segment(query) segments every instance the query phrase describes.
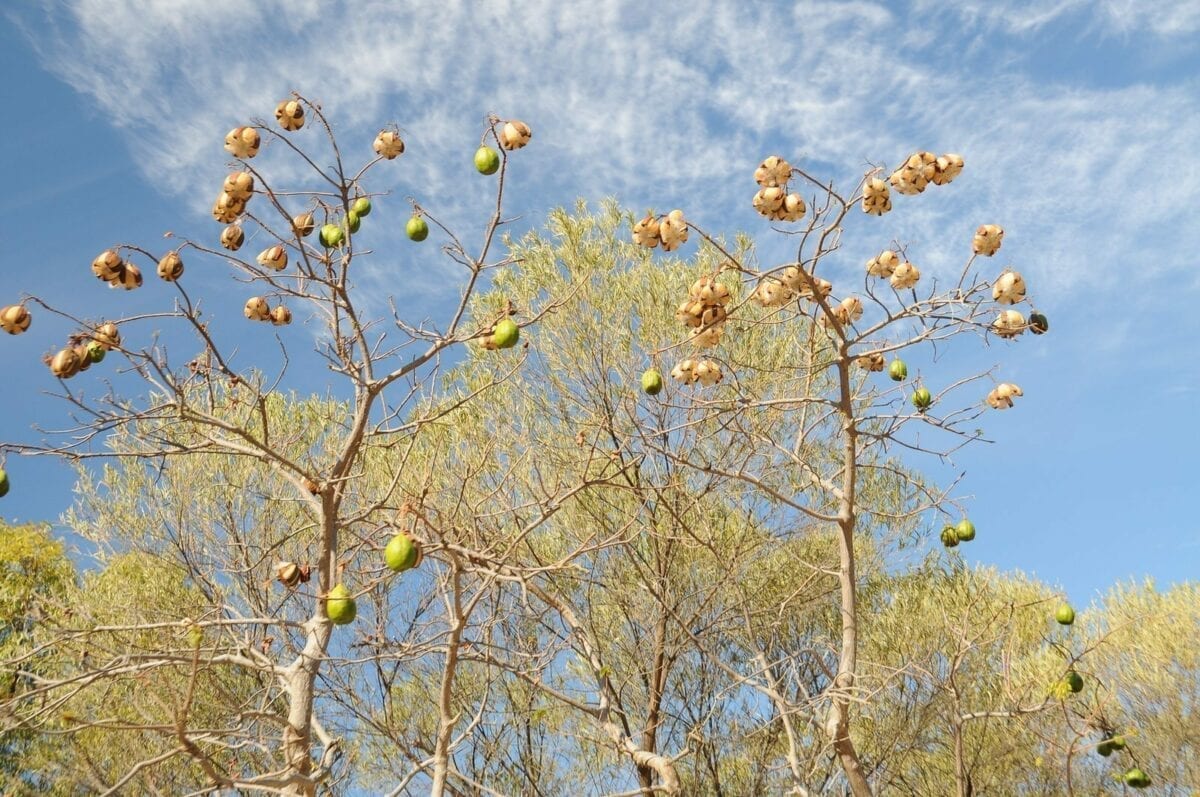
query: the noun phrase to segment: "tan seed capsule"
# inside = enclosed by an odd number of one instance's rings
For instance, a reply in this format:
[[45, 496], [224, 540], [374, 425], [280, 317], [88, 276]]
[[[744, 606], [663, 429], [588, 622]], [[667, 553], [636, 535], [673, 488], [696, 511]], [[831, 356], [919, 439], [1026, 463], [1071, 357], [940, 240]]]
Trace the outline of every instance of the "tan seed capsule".
[[656, 248], [660, 242], [660, 222], [652, 214], [648, 214], [645, 218], [635, 223], [633, 230], [633, 240], [635, 244], [648, 248]]
[[998, 251], [1001, 245], [1004, 233], [1003, 229], [996, 225], [982, 225], [977, 230], [973, 239], [973, 253], [991, 257]]
[[999, 303], [1008, 305], [1020, 303], [1026, 296], [1026, 286], [1022, 274], [1007, 268], [997, 279], [993, 286], [993, 299]]
[[769, 216], [779, 210], [782, 206], [784, 201], [785, 195], [782, 188], [776, 187], [767, 187], [759, 190], [755, 195], [752, 201], [753, 208], [763, 216]]
[[373, 147], [376, 154], [386, 159], [390, 160], [394, 159], [404, 152], [405, 148], [404, 142], [398, 133], [392, 130], [384, 130], [379, 132], [374, 141]]
[[787, 183], [792, 175], [792, 168], [790, 164], [778, 156], [773, 155], [766, 158], [756, 169], [754, 175], [755, 180], [760, 186], [767, 187], [781, 186]]
[[701, 360], [696, 364], [692, 370], [693, 381], [698, 381], [704, 386], [712, 386], [718, 383], [722, 380], [723, 376], [721, 369], [718, 363], [710, 360]]
[[999, 313], [992, 326], [993, 332], [1002, 338], [1013, 338], [1021, 334], [1026, 328], [1025, 318], [1020, 312], [1013, 310], [1006, 310]]
[[781, 220], [791, 222], [799, 221], [803, 218], [807, 210], [806, 205], [802, 197], [796, 193], [791, 193], [786, 196], [779, 212], [782, 216]]
[[184, 269], [184, 265], [180, 257], [177, 252], [172, 251], [163, 256], [159, 261], [157, 267], [157, 273], [164, 281], [173, 281], [178, 279], [183, 273]]
[[276, 577], [283, 585], [289, 588], [294, 588], [301, 582], [301, 570], [295, 563], [289, 562], [278, 562], [275, 567]]
[[864, 355], [856, 358], [855, 362], [857, 366], [865, 370], [873, 372], [878, 372], [883, 370], [885, 363], [884, 356], [880, 353], [876, 352], [868, 355]]
[[688, 226], [681, 210], [674, 210], [659, 222], [659, 237], [664, 251], [673, 251], [688, 239]]
[[50, 368], [53, 374], [58, 377], [64, 379], [74, 376], [79, 370], [80, 365], [76, 351], [72, 348], [68, 347], [57, 352], [51, 360], [50, 364]]
[[304, 123], [304, 110], [300, 102], [293, 100], [286, 100], [279, 103], [275, 111], [275, 116], [280, 125], [284, 130], [291, 131], [295, 131], [301, 129]]
[[279, 305], [272, 310], [270, 314], [272, 323], [277, 326], [286, 325], [290, 324], [292, 320], [292, 315], [289, 309], [285, 306]]
[[266, 300], [261, 297], [252, 297], [245, 303], [244, 310], [244, 314], [247, 319], [254, 321], [265, 321], [270, 319], [270, 308]]
[[511, 120], [504, 124], [498, 136], [501, 147], [507, 150], [514, 150], [522, 148], [528, 144], [531, 139], [531, 130], [528, 125], [518, 120]]
[[912, 288], [920, 280], [920, 273], [917, 267], [908, 261], [906, 261], [896, 266], [890, 278], [890, 283], [896, 290]]
[[12, 335], [18, 335], [29, 329], [31, 322], [31, 315], [23, 305], [11, 305], [0, 309], [0, 328]]
[[92, 263], [92, 271], [96, 277], [106, 282], [111, 281], [119, 276], [122, 262], [118, 252], [113, 249], [108, 249], [103, 252], [94, 259]]
[[111, 350], [115, 347], [119, 347], [121, 342], [121, 337], [117, 326], [111, 322], [107, 322], [97, 327], [91, 338], [98, 343], [107, 351]]
[[252, 158], [256, 156], [260, 147], [261, 139], [257, 130], [252, 127], [237, 127], [230, 131], [225, 138], [225, 149], [236, 158]]
[[223, 229], [220, 239], [221, 245], [228, 250], [233, 251], [237, 251], [241, 246], [245, 238], [243, 229], [240, 225], [232, 224]]
[[257, 257], [257, 262], [264, 267], [276, 271], [280, 271], [287, 267], [288, 261], [288, 256], [285, 248], [281, 245], [276, 245], [263, 250]]
[[124, 262], [117, 278], [109, 282], [111, 288], [121, 287], [127, 290], [133, 290], [139, 287], [143, 284], [143, 278], [140, 269], [128, 262]]
[[254, 188], [254, 177], [248, 172], [233, 172], [226, 177], [223, 186], [223, 192], [233, 198], [245, 201], [250, 199]]
[[315, 222], [313, 214], [310, 211], [293, 217], [292, 224], [295, 231], [302, 237], [306, 237], [314, 231], [315, 227]]

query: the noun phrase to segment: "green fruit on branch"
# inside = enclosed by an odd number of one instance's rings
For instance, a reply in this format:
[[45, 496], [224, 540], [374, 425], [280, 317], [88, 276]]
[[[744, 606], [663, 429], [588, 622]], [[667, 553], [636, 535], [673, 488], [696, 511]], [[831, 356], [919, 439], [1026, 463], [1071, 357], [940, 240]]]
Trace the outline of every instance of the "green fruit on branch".
[[341, 244], [344, 238], [344, 233], [342, 229], [336, 225], [332, 224], [326, 224], [321, 227], [318, 235], [318, 239], [322, 246], [326, 248], [335, 248]]
[[1127, 771], [1124, 776], [1124, 782], [1131, 787], [1138, 789], [1145, 788], [1151, 785], [1151, 781], [1148, 775], [1139, 768], [1135, 767]]
[[1072, 624], [1075, 618], [1075, 613], [1072, 607], [1067, 603], [1062, 603], [1057, 608], [1055, 612], [1055, 619], [1060, 624], [1068, 626]]
[[409, 535], [402, 533], [393, 536], [386, 546], [384, 553], [385, 562], [390, 569], [396, 572], [401, 572], [413, 568], [419, 563], [420, 551], [418, 544]]
[[911, 401], [913, 405], [918, 411], [922, 413], [932, 405], [933, 401], [931, 393], [927, 388], [921, 387], [916, 390], [911, 397]]
[[959, 539], [955, 527], [951, 525], [945, 525], [940, 536], [942, 544], [948, 548], [953, 548], [959, 544]]
[[895, 381], [902, 381], [907, 378], [908, 372], [906, 364], [901, 359], [895, 359], [888, 365], [888, 373], [891, 379]]
[[368, 216], [371, 212], [372, 206], [370, 199], [366, 197], [358, 197], [351, 207], [351, 211], [357, 214], [360, 218]]
[[1109, 757], [1113, 753], [1114, 748], [1110, 741], [1106, 739], [1098, 744], [1096, 750], [1099, 755], [1103, 757]]
[[10, 483], [8, 475], [6, 471], [0, 468], [0, 497], [4, 497], [8, 494], [10, 487]]
[[1071, 692], [1076, 693], [1082, 691], [1084, 685], [1083, 678], [1076, 672], [1072, 670], [1067, 672], [1064, 681], [1070, 689]]
[[1114, 751], [1115, 750], [1123, 750], [1126, 746], [1126, 741], [1123, 735], [1114, 735], [1108, 740]]
[[349, 591], [343, 584], [337, 584], [329, 593], [326, 600], [326, 611], [329, 618], [334, 624], [343, 625], [354, 621], [356, 614], [356, 604]]
[[496, 325], [492, 337], [492, 341], [496, 348], [501, 349], [513, 348], [519, 340], [520, 333], [518, 325], [510, 319], [504, 319]]
[[359, 231], [361, 224], [361, 216], [353, 210], [350, 210], [346, 215], [347, 226], [351, 234], [356, 233]]
[[409, 239], [418, 242], [425, 240], [429, 233], [429, 228], [427, 223], [421, 216], [415, 215], [408, 220], [406, 227], [406, 234]]
[[1028, 319], [1028, 323], [1031, 333], [1038, 335], [1043, 334], [1048, 331], [1048, 321], [1045, 315], [1037, 312], [1032, 312]]
[[491, 175], [498, 171], [501, 162], [500, 157], [498, 152], [492, 148], [487, 146], [481, 146], [476, 152], [474, 156], [474, 162], [476, 170], [484, 175]]
[[955, 532], [957, 537], [960, 542], [966, 542], [974, 539], [976, 532], [974, 525], [968, 518], [962, 518], [955, 528]]
[[663, 378], [661, 373], [655, 369], [648, 369], [641, 375], [641, 385], [644, 392], [649, 395], [656, 395], [661, 392], [663, 385]]

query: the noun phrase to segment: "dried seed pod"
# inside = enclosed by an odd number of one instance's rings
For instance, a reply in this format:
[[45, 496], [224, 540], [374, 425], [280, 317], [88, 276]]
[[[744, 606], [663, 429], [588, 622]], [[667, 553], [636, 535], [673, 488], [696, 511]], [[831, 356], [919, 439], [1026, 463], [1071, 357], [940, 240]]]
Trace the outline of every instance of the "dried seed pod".
[[693, 344], [700, 348], [710, 348], [719, 344], [722, 336], [723, 328], [716, 326], [706, 328], [699, 327], [691, 329], [690, 338]]
[[254, 189], [254, 179], [252, 174], [244, 172], [231, 172], [223, 182], [223, 192], [236, 200], [248, 201], [251, 197]]
[[292, 225], [297, 234], [302, 237], [306, 237], [314, 231], [315, 227], [315, 220], [312, 212], [307, 212], [292, 217]]
[[235, 157], [248, 159], [256, 156], [260, 147], [261, 139], [257, 130], [252, 127], [237, 127], [230, 131], [225, 138], [224, 148]]
[[77, 374], [81, 365], [77, 354], [74, 348], [69, 347], [61, 350], [56, 353], [51, 360], [49, 366], [53, 374], [57, 377], [64, 379], [69, 378]]
[[754, 300], [765, 308], [778, 307], [785, 305], [790, 301], [793, 295], [792, 291], [779, 281], [772, 278], [764, 278], [757, 287], [753, 295]]
[[790, 164], [778, 156], [773, 155], [766, 158], [755, 170], [754, 177], [759, 186], [772, 187], [785, 185], [790, 179], [792, 175], [792, 168]]
[[688, 240], [688, 227], [682, 211], [677, 209], [672, 211], [659, 222], [659, 237], [664, 251], [673, 251]]
[[803, 290], [807, 282], [802, 271], [796, 266], [788, 266], [781, 271], [778, 278], [782, 284], [790, 290], [799, 292]]
[[394, 159], [403, 153], [405, 149], [404, 143], [398, 132], [391, 130], [384, 130], [379, 132], [374, 141], [373, 148], [376, 153], [386, 159], [390, 160]]
[[936, 185], [946, 185], [961, 173], [964, 163], [962, 156], [954, 153], [949, 153], [936, 158], [934, 174], [929, 180]]
[[698, 327], [702, 325], [702, 318], [706, 306], [705, 303], [697, 300], [689, 300], [682, 303], [678, 308], [676, 314], [676, 319], [690, 327]]
[[811, 280], [811, 285], [805, 285], [799, 291], [799, 298], [806, 300], [813, 301], [815, 297], [825, 298], [831, 294], [832, 288], [832, 284], [828, 281], [814, 276]]
[[695, 281], [689, 290], [690, 297], [706, 304], [727, 304], [730, 298], [729, 292], [726, 286], [718, 282], [711, 276], [705, 276]]
[[833, 315], [841, 325], [845, 326], [858, 320], [863, 315], [863, 305], [861, 301], [858, 297], [851, 296], [844, 299], [836, 306], [833, 309]]
[[897, 290], [911, 288], [917, 283], [920, 278], [920, 273], [917, 267], [910, 262], [906, 261], [896, 266], [890, 278], [891, 285]]
[[240, 225], [232, 224], [224, 229], [220, 237], [220, 242], [223, 247], [231, 251], [236, 251], [241, 247], [245, 237], [243, 229]]
[[695, 374], [696, 361], [691, 359], [685, 359], [674, 366], [671, 372], [671, 377], [685, 384], [691, 384], [698, 380]]
[[994, 333], [1003, 338], [1013, 338], [1022, 333], [1026, 327], [1026, 323], [1024, 318], [1020, 312], [1013, 310], [1006, 310], [1000, 312], [992, 325], [992, 329]]
[[660, 241], [660, 224], [657, 218], [649, 213], [645, 218], [635, 223], [633, 229], [633, 240], [635, 244], [649, 248], [653, 248], [657, 247]]
[[711, 360], [700, 360], [692, 370], [694, 379], [699, 382], [704, 386], [711, 386], [720, 382], [723, 378], [723, 374], [718, 363]]
[[281, 245], [276, 245], [263, 250], [257, 257], [257, 262], [264, 267], [276, 271], [280, 271], [287, 267], [288, 257], [286, 249]]
[[773, 186], [760, 189], [755, 195], [752, 201], [753, 208], [763, 216], [769, 217], [781, 208], [785, 199], [785, 194], [782, 188]]
[[89, 346], [93, 343], [85, 344], [81, 343], [73, 347], [77, 359], [79, 363], [78, 372], [86, 371], [91, 365], [93, 361], [89, 355]]
[[855, 361], [856, 365], [865, 370], [873, 372], [877, 372], [882, 371], [885, 365], [885, 359], [882, 353], [875, 352], [871, 354], [858, 357]]
[[782, 216], [781, 220], [791, 222], [795, 222], [801, 220], [806, 213], [807, 208], [803, 198], [797, 193], [790, 193], [785, 197], [779, 212]]
[[892, 207], [890, 197], [890, 190], [887, 182], [879, 178], [872, 178], [865, 183], [863, 191], [862, 209], [866, 214], [880, 216], [890, 211]]
[[276, 578], [285, 586], [290, 589], [296, 587], [301, 581], [301, 570], [295, 563], [289, 562], [279, 562], [275, 564]]
[[518, 120], [510, 120], [503, 125], [498, 136], [501, 147], [510, 151], [522, 148], [528, 144], [532, 135], [529, 126]]
[[898, 254], [891, 250], [884, 250], [883, 252], [867, 261], [866, 266], [869, 275], [882, 278], [891, 277], [895, 269], [900, 263], [900, 259]]
[[184, 265], [180, 257], [176, 251], [170, 251], [158, 261], [157, 268], [158, 275], [165, 281], [176, 281], [183, 273], [184, 269]]
[[289, 309], [283, 305], [279, 305], [271, 311], [270, 316], [272, 323], [277, 326], [286, 325], [290, 324], [292, 320], [292, 315]]
[[1004, 232], [1002, 228], [996, 225], [982, 225], [977, 230], [973, 239], [973, 253], [991, 257], [998, 251], [1001, 245]]
[[107, 322], [97, 327], [92, 335], [92, 339], [98, 343], [107, 351], [120, 346], [121, 338], [118, 328], [113, 322]]
[[213, 218], [219, 222], [227, 224], [235, 221], [238, 217], [245, 209], [245, 200], [235, 198], [223, 191], [217, 198], [213, 205], [212, 212]]
[[986, 403], [994, 409], [1002, 410], [1012, 407], [1014, 403], [1013, 398], [1023, 396], [1023, 392], [1020, 387], [1012, 383], [1000, 383], [989, 393], [986, 399]]
[[114, 249], [108, 249], [103, 252], [92, 261], [92, 271], [96, 277], [106, 282], [110, 282], [119, 277], [122, 263], [119, 253]]
[[109, 282], [110, 287], [121, 287], [127, 290], [133, 290], [139, 287], [143, 284], [143, 277], [140, 270], [132, 264], [127, 262], [123, 262], [118, 276]]
[[244, 314], [247, 319], [254, 321], [266, 321], [271, 319], [270, 308], [266, 300], [261, 297], [252, 297], [245, 303], [244, 310]]
[[993, 286], [993, 299], [999, 303], [1009, 305], [1018, 303], [1024, 300], [1026, 295], [1026, 287], [1024, 279], [1020, 273], [1010, 269], [1005, 269], [997, 279]]
[[31, 326], [31, 315], [23, 305], [11, 305], [0, 309], [0, 327], [9, 334], [16, 335], [23, 333]]
[[301, 129], [304, 124], [304, 109], [300, 102], [294, 99], [281, 101], [275, 111], [275, 116], [281, 127], [287, 131], [295, 131]]
[[704, 306], [701, 317], [701, 325], [708, 327], [716, 326], [724, 323], [728, 317], [724, 306], [717, 304], [709, 304]]

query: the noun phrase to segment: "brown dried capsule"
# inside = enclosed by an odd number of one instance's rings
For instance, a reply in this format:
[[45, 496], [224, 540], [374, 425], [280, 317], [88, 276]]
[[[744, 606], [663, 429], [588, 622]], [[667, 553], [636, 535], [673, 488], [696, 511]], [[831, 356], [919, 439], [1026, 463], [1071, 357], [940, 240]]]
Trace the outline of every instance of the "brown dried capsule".
[[231, 251], [236, 251], [241, 247], [245, 237], [243, 229], [240, 225], [232, 224], [223, 229], [220, 239], [220, 242], [223, 247]]
[[184, 273], [184, 265], [180, 257], [177, 252], [173, 251], [163, 256], [159, 261], [157, 267], [157, 273], [164, 281], [175, 281]]
[[390, 130], [384, 130], [379, 132], [373, 143], [374, 151], [379, 155], [388, 160], [394, 159], [404, 152], [405, 146], [403, 141], [397, 132]]
[[290, 324], [292, 320], [292, 315], [289, 309], [285, 306], [279, 305], [272, 310], [270, 314], [272, 323], [277, 326]]
[[238, 158], [253, 158], [259, 151], [261, 139], [257, 130], [252, 127], [236, 127], [226, 135], [224, 147], [227, 151]]
[[279, 103], [275, 111], [275, 116], [283, 130], [294, 131], [301, 129], [304, 124], [304, 109], [300, 102], [293, 100], [284, 100]]
[[498, 136], [501, 147], [510, 151], [522, 148], [528, 144], [531, 138], [531, 130], [528, 125], [518, 120], [510, 120], [503, 125]]
[[247, 319], [254, 321], [266, 321], [271, 319], [270, 308], [266, 300], [261, 297], [252, 297], [245, 303], [244, 310], [244, 314]]
[[31, 315], [23, 305], [11, 305], [0, 309], [0, 327], [6, 332], [13, 335], [17, 335], [26, 331], [31, 323]]

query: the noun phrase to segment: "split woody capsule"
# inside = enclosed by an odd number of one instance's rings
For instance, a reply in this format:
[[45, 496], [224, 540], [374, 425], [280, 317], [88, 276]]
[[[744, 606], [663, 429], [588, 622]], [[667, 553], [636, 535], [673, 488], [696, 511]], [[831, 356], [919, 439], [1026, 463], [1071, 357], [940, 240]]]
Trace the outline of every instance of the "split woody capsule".
[[251, 198], [254, 188], [254, 177], [248, 172], [232, 172], [225, 179], [222, 187], [225, 194], [235, 200], [247, 201]]
[[911, 288], [916, 285], [920, 278], [920, 273], [918, 268], [910, 262], [906, 261], [896, 266], [890, 278], [890, 283], [896, 290]]
[[652, 213], [647, 216], [634, 224], [633, 231], [633, 240], [635, 244], [648, 248], [656, 248], [660, 242], [660, 222]]
[[143, 277], [140, 270], [132, 264], [127, 262], [122, 262], [118, 277], [108, 282], [111, 288], [121, 287], [127, 290], [133, 290], [139, 287], [143, 284]]
[[677, 209], [672, 211], [659, 222], [659, 237], [663, 250], [667, 252], [673, 251], [688, 240], [688, 227], [682, 211]]
[[300, 102], [294, 99], [281, 101], [275, 111], [275, 117], [282, 128], [287, 131], [295, 131], [301, 129], [304, 124], [304, 109]]
[[889, 186], [885, 181], [879, 178], [871, 178], [864, 186], [864, 192], [862, 202], [862, 210], [869, 215], [881, 216], [892, 209]]
[[92, 271], [95, 276], [105, 282], [111, 282], [120, 276], [122, 261], [117, 250], [109, 249], [103, 252], [92, 261]]
[[244, 314], [247, 319], [254, 321], [266, 321], [271, 320], [271, 310], [266, 300], [261, 297], [252, 297], [245, 303], [244, 310]]
[[59, 351], [51, 358], [49, 366], [53, 374], [57, 377], [63, 379], [71, 378], [78, 373], [81, 364], [74, 348], [68, 347]]
[[883, 252], [867, 261], [866, 266], [868, 274], [875, 277], [884, 278], [891, 277], [895, 269], [901, 262], [899, 256], [895, 251], [889, 250], [884, 250]]
[[227, 224], [231, 223], [237, 219], [245, 209], [246, 203], [244, 199], [236, 199], [223, 190], [215, 201], [212, 210], [212, 216], [216, 221]]
[[0, 327], [9, 334], [14, 335], [23, 334], [31, 325], [31, 315], [23, 305], [11, 305], [0, 309]]
[[871, 354], [858, 357], [855, 361], [856, 365], [865, 370], [872, 372], [878, 372], [883, 370], [885, 365], [885, 359], [882, 353], [876, 352]]
[[1023, 396], [1023, 390], [1018, 386], [1011, 383], [1001, 383], [988, 393], [986, 400], [987, 405], [994, 409], [1000, 410], [1011, 408], [1014, 403], [1013, 398]]
[[755, 170], [754, 177], [757, 183], [763, 187], [773, 187], [785, 185], [790, 179], [792, 175], [792, 167], [786, 160], [774, 155], [766, 158]]
[[783, 307], [793, 298], [793, 292], [781, 282], [773, 278], [764, 278], [757, 286], [752, 298], [759, 304], [765, 308]]
[[91, 337], [96, 342], [106, 351], [112, 350], [115, 347], [119, 347], [121, 342], [121, 337], [117, 325], [111, 322], [106, 322], [95, 329]]
[[500, 146], [506, 150], [514, 150], [522, 148], [528, 144], [531, 139], [531, 130], [527, 124], [518, 120], [510, 120], [504, 124], [498, 135]]
[[226, 135], [224, 146], [226, 150], [236, 158], [248, 159], [257, 156], [261, 143], [261, 139], [257, 130], [252, 127], [236, 127]]
[[997, 279], [993, 286], [993, 299], [1001, 304], [1011, 305], [1019, 303], [1025, 299], [1026, 293], [1025, 281], [1020, 273], [1007, 268]]
[[775, 220], [790, 222], [800, 221], [805, 216], [807, 209], [804, 201], [800, 194], [796, 193], [791, 193], [786, 195], [782, 204], [775, 214]]
[[282, 271], [288, 265], [288, 256], [285, 248], [281, 245], [276, 245], [263, 250], [257, 257], [257, 262], [265, 268], [275, 271]]
[[784, 189], [777, 186], [771, 186], [760, 189], [754, 196], [752, 200], [752, 206], [762, 216], [770, 218], [782, 208], [786, 197]]
[[935, 162], [935, 170], [931, 181], [936, 185], [946, 185], [961, 173], [964, 163], [962, 156], [954, 153], [948, 153], [937, 158]]
[[1007, 339], [1015, 338], [1026, 329], [1025, 319], [1020, 312], [1013, 310], [1006, 310], [999, 313], [992, 326], [992, 330], [997, 336]]
[[405, 149], [404, 143], [398, 132], [391, 130], [384, 130], [379, 132], [374, 141], [373, 148], [376, 154], [388, 160], [394, 159], [403, 153]]
[[672, 378], [685, 384], [692, 384], [696, 382], [697, 378], [694, 372], [697, 365], [697, 361], [690, 359], [685, 359], [675, 365], [672, 369], [671, 374]]
[[850, 324], [860, 319], [863, 313], [863, 305], [861, 300], [857, 297], [852, 296], [844, 299], [836, 306], [832, 310], [835, 319], [843, 326]]
[[184, 273], [184, 265], [180, 257], [177, 252], [173, 251], [163, 256], [158, 262], [157, 267], [157, 272], [160, 278], [169, 282], [177, 280]]
[[909, 156], [901, 167], [892, 173], [888, 181], [900, 194], [913, 195], [923, 192], [936, 173], [936, 165], [937, 157], [932, 152], [922, 151]]
[[292, 315], [289, 309], [283, 305], [279, 305], [270, 312], [270, 319], [273, 324], [277, 326], [287, 325], [291, 323], [292, 319]]
[[718, 363], [711, 360], [700, 360], [694, 367], [692, 371], [694, 379], [704, 386], [712, 386], [717, 384], [723, 379], [723, 374]]
[[292, 222], [293, 228], [298, 235], [305, 238], [315, 230], [315, 222], [313, 213], [307, 212], [293, 217]]
[[981, 225], [977, 230], [973, 239], [973, 253], [992, 257], [1000, 248], [1005, 230], [996, 225]]
[[224, 229], [220, 237], [220, 242], [223, 247], [231, 251], [237, 251], [241, 246], [244, 241], [245, 236], [242, 227], [236, 224], [231, 224]]

